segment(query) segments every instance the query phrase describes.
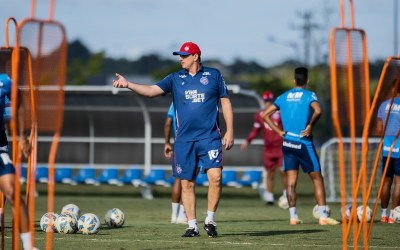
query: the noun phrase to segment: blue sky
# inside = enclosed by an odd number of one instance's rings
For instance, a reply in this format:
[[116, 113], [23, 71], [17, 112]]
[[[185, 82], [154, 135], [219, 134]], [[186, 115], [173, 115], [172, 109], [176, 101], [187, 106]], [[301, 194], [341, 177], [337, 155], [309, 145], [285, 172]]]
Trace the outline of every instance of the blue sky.
[[[198, 43], [202, 50], [204, 59], [218, 59], [226, 63], [230, 63], [237, 58], [247, 61], [253, 60], [265, 66], [269, 66], [295, 56], [300, 60], [304, 59], [302, 34], [299, 28], [304, 22], [299, 16], [310, 10], [313, 14], [312, 21], [321, 27], [313, 32], [313, 44], [310, 48], [312, 61], [316, 57], [320, 58], [327, 52], [329, 32], [332, 28], [340, 26], [339, 0], [249, 0], [245, 1], [233, 0], [84, 0], [55, 0], [55, 19], [66, 27], [69, 42], [78, 38], [94, 52], [105, 51], [107, 56], [118, 58], [123, 57], [134, 59], [149, 53], [158, 53], [164, 57], [173, 58], [171, 52], [179, 48], [182, 43], [189, 40]], [[393, 8], [393, 0], [354, 0], [356, 27], [365, 30], [368, 38], [368, 51], [370, 60], [394, 55]], [[0, 22], [4, 23], [9, 16], [22, 20], [30, 15], [30, 0], [0, 0]], [[50, 0], [37, 0], [36, 18], [46, 19]], [[0, 41], [4, 42], [4, 32], [0, 32]]]

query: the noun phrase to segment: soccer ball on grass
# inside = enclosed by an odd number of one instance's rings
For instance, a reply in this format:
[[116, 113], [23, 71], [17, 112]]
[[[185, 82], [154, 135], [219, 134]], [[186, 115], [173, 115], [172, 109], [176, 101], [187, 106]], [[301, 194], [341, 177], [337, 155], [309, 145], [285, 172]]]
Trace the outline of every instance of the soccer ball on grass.
[[392, 213], [393, 219], [396, 223], [400, 223], [400, 206], [398, 206], [394, 208]]
[[62, 209], [61, 214], [69, 214], [75, 216], [76, 220], [78, 220], [80, 216], [81, 212], [79, 207], [77, 205], [73, 204], [69, 204], [65, 205]]
[[101, 225], [100, 220], [95, 214], [91, 213], [86, 213], [81, 216], [78, 221], [78, 232], [79, 232], [86, 235], [95, 234], [99, 231]]
[[344, 209], [344, 211], [342, 208], [342, 215], [343, 213], [345, 214], [345, 218], [348, 220], [350, 217], [352, 208], [352, 204], [347, 204]]
[[278, 202], [278, 206], [283, 209], [288, 209], [289, 207], [289, 206], [288, 202], [287, 197], [286, 197], [282, 195], [282, 196], [279, 197]]
[[[313, 208], [312, 214], [315, 219], [319, 219], [321, 217], [320, 212], [320, 210], [318, 208], [318, 204], [316, 204]], [[331, 209], [327, 204], [326, 206], [326, 210], [328, 214], [328, 217], [330, 217], [331, 213]]]
[[[361, 205], [357, 207], [357, 217], [359, 221], [361, 221], [364, 208], [363, 205]], [[370, 221], [372, 216], [372, 212], [371, 208], [367, 205], [366, 208], [366, 221], [368, 222]]]
[[56, 228], [59, 233], [68, 234], [75, 233], [77, 230], [77, 222], [75, 218], [75, 216], [68, 214], [61, 214], [56, 220], [55, 222]]
[[45, 232], [57, 232], [56, 225], [55, 227], [55, 222], [59, 216], [57, 213], [49, 212], [43, 215], [40, 220], [40, 228]]
[[113, 208], [109, 210], [108, 210], [104, 218], [106, 224], [111, 228], [122, 227], [125, 221], [125, 216], [123, 212], [119, 209], [117, 208]]

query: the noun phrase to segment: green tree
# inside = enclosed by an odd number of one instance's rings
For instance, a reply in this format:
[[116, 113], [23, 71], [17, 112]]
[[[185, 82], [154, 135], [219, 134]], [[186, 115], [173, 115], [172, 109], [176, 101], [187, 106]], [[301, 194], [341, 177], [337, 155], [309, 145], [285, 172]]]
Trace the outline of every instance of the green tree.
[[95, 53], [95, 54], [92, 53], [78, 40], [69, 44], [68, 49], [68, 54], [67, 61], [68, 65], [67, 70], [67, 84], [72, 85], [84, 85], [88, 83], [89, 79], [101, 73], [102, 71], [105, 56], [104, 52]]
[[89, 58], [85, 59], [81, 58], [76, 58], [70, 61], [67, 71], [67, 83], [71, 85], [84, 85], [88, 83], [90, 78], [94, 77], [101, 73], [102, 68], [105, 56], [104, 57], [104, 52], [99, 52], [101, 53], [92, 54]]

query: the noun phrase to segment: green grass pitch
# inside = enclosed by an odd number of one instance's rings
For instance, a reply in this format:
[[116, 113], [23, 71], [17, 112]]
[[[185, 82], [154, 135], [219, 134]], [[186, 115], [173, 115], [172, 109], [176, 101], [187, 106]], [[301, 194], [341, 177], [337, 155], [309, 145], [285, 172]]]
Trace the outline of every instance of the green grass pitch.
[[[171, 201], [170, 196], [171, 188], [161, 187], [153, 187], [155, 199], [150, 201], [141, 198], [139, 189], [132, 186], [117, 187], [105, 185], [99, 186], [79, 185], [75, 186], [61, 185], [56, 185], [55, 212], [60, 213], [62, 207], [70, 202], [79, 206], [82, 213], [95, 213], [103, 221], [107, 210], [114, 207], [120, 208], [126, 214], [126, 220], [123, 228], [109, 229], [103, 222], [99, 233], [95, 235], [67, 234], [54, 234], [53, 243], [53, 249], [195, 249], [342, 249], [341, 226], [319, 226], [312, 216], [312, 209], [315, 204], [311, 188], [311, 181], [307, 181], [298, 185], [298, 214], [305, 224], [293, 226], [289, 225], [289, 216], [287, 210], [283, 210], [276, 206], [266, 206], [260, 199], [256, 190], [249, 188], [224, 188], [216, 219], [218, 226], [219, 238], [208, 238], [201, 225], [204, 220], [206, 211], [206, 188], [202, 187], [197, 188], [198, 199], [197, 208], [198, 219], [200, 226], [200, 237], [194, 238], [184, 238], [180, 237], [185, 230], [185, 225], [170, 224]], [[390, 225], [376, 221], [369, 243], [369, 248], [384, 249], [400, 249], [399, 242], [400, 224]], [[40, 249], [45, 249], [46, 234], [40, 230], [39, 223], [41, 216], [47, 211], [46, 185], [41, 184], [37, 187], [40, 194], [36, 199], [35, 232], [36, 246]], [[7, 204], [5, 223], [5, 249], [11, 249], [11, 219], [9, 207]], [[340, 219], [339, 204], [329, 204], [332, 209], [332, 217]], [[361, 237], [359, 246], [363, 245]]]

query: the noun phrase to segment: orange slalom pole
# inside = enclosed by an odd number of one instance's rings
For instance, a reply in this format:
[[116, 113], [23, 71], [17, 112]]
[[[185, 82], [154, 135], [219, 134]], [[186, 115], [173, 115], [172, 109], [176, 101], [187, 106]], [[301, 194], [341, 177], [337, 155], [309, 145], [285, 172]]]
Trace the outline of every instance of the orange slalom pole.
[[[373, 210], [372, 209], [372, 214], [367, 233], [367, 237], [369, 238], [372, 231], [374, 219], [377, 211], [380, 197], [379, 189], [377, 194]], [[368, 193], [368, 198], [371, 194], [373, 186], [373, 182], [376, 176], [377, 169], [378, 169], [380, 154], [377, 154], [374, 162], [373, 171], [370, 181]], [[383, 142], [381, 138], [380, 144], [378, 146], [378, 152], [381, 152], [383, 146]]]
[[[54, 135], [49, 156], [49, 172], [48, 193], [48, 210], [49, 212], [54, 211], [54, 170], [54, 166], [57, 150], [60, 134], [59, 130]], [[47, 249], [52, 249], [52, 232], [50, 232], [47, 237], [46, 246]]]
[[33, 19], [35, 16], [36, 4], [36, 0], [31, 0], [31, 14], [30, 18]]
[[[369, 241], [367, 235], [368, 230], [367, 228], [367, 224], [365, 220], [366, 212], [366, 207], [369, 199], [369, 195], [367, 195], [367, 166], [366, 162], [363, 164], [361, 164], [361, 169], [364, 173], [362, 179], [362, 196], [364, 200], [364, 208], [362, 217], [364, 220], [362, 223], [364, 248], [368, 248]], [[370, 97], [369, 70], [367, 50], [367, 41], [365, 32], [362, 32], [363, 50], [363, 55], [365, 56], [364, 61], [364, 65], [365, 93], [364, 99], [365, 103], [364, 103], [367, 110], [365, 110], [366, 114], [370, 114]], [[368, 140], [368, 133], [365, 133], [363, 137], [362, 146], [362, 155], [365, 155], [365, 161], [367, 156], [369, 147]], [[352, 5], [353, 24], [355, 27], [354, 14], [354, 10], [353, 1], [352, 0], [351, 7]], [[371, 118], [367, 116], [365, 123], [371, 123]], [[364, 130], [369, 131], [366, 129], [370, 126], [364, 126]]]
[[[371, 175], [370, 181], [368, 187], [368, 191], [366, 185], [366, 165], [367, 167], [366, 161], [368, 150], [368, 140], [369, 130], [371, 123], [373, 112], [371, 112], [375, 109], [379, 93], [381, 92], [382, 86], [383, 77], [386, 73], [388, 65], [388, 60], [387, 60], [382, 71], [381, 76], [376, 91], [375, 97], [372, 103], [372, 108], [368, 110], [368, 114], [365, 121], [365, 125], [363, 129], [363, 140], [362, 159], [361, 168], [364, 173], [365, 179], [365, 187], [363, 190], [363, 205], [364, 209], [367, 206], [373, 186], [373, 182], [375, 178], [379, 161], [379, 153], [375, 158], [373, 169]], [[363, 234], [364, 246], [368, 246], [369, 236], [372, 229], [372, 224], [371, 222], [369, 228], [367, 228], [367, 223], [365, 219], [366, 209], [363, 210], [361, 225], [363, 229]], [[375, 216], [378, 202], [378, 197], [374, 206], [374, 207], [371, 219], [372, 223]], [[378, 147], [378, 153], [382, 147], [382, 143], [383, 135], [381, 135], [381, 139], [380, 143]], [[362, 230], [358, 230], [357, 236], [358, 238]], [[368, 100], [367, 98], [364, 99]], [[386, 124], [385, 129], [386, 131]]]
[[54, 16], [54, 0], [50, 0], [49, 15], [48, 21], [52, 21]]
[[344, 0], [340, 0], [340, 11], [341, 23], [341, 27], [344, 28], [345, 26], [345, 13]]
[[31, 113], [32, 125], [30, 137], [30, 142], [32, 146], [29, 159], [29, 166], [31, 174], [30, 182], [31, 184], [27, 190], [27, 196], [29, 216], [29, 230], [31, 233], [31, 246], [35, 246], [35, 201], [36, 181], [36, 177], [35, 172], [36, 174], [37, 152], [37, 120], [36, 105], [36, 101], [34, 91], [34, 85], [32, 75], [32, 59], [30, 53], [27, 53], [28, 55], [29, 84], [30, 92], [30, 98], [32, 110]]
[[[31, 55], [28, 50], [23, 49], [27, 55], [28, 63], [28, 74], [29, 80], [30, 98], [31, 102], [30, 104], [32, 108], [31, 115], [32, 122], [32, 126], [29, 140], [32, 146], [31, 156], [30, 156], [28, 160], [27, 171], [26, 197], [26, 200], [29, 206], [29, 197], [31, 193], [32, 188], [31, 187], [32, 185], [36, 186], [35, 172], [36, 174], [36, 156], [34, 161], [32, 157], [32, 152], [37, 152], [32, 150], [37, 150], [35, 145], [32, 144], [35, 134], [36, 115], [35, 109], [36, 105], [34, 101], [34, 96], [33, 91], [34, 87], [33, 85], [32, 60]], [[35, 192], [35, 186], [32, 191]], [[32, 177], [33, 174], [33, 179]]]
[[[31, 177], [31, 181], [33, 185], [30, 186], [30, 193], [28, 211], [29, 209], [29, 230], [31, 233], [31, 246], [35, 245], [35, 200], [36, 180], [36, 176], [34, 175]], [[37, 152], [37, 130], [35, 125], [33, 130], [34, 130], [31, 141], [32, 149], [30, 159], [31, 157], [31, 161], [30, 161], [32, 169], [35, 169], [34, 173], [36, 172], [36, 166], [37, 158], [36, 160]]]
[[[356, 149], [355, 140], [356, 136], [355, 127], [355, 116], [354, 97], [353, 66], [352, 68], [353, 63], [351, 55], [352, 55], [352, 51], [350, 31], [346, 28], [347, 36], [347, 48], [348, 62], [347, 67], [348, 73], [348, 77], [349, 82], [348, 83], [349, 91], [348, 95], [349, 109], [350, 131], [351, 142], [350, 146], [351, 156], [351, 181], [353, 202], [352, 203], [351, 218], [350, 222], [353, 221], [353, 230], [354, 236], [357, 226], [356, 215], [355, 211], [356, 205], [356, 199], [357, 195], [354, 188], [356, 183]], [[356, 250], [358, 248], [356, 240], [354, 246]], [[348, 227], [347, 235], [349, 233], [350, 227]]]
[[[17, 102], [18, 74], [17, 67], [19, 63], [19, 50], [14, 50], [13, 56], [13, 60], [12, 74], [14, 82], [12, 86], [11, 95], [11, 114], [10, 125], [12, 134], [12, 138], [13, 144], [12, 143], [13, 155], [13, 159], [15, 167], [14, 200], [14, 211], [13, 234], [13, 249], [19, 249], [19, 238], [20, 212], [20, 183], [19, 181], [21, 169], [21, 161], [19, 153], [17, 133], [17, 127], [16, 123], [17, 113]], [[18, 40], [17, 42], [17, 48], [18, 46]]]
[[[376, 203], [374, 209], [374, 211], [378, 204], [378, 200], [380, 199], [380, 195], [382, 191], [384, 179], [386, 175], [392, 152], [393, 148], [397, 141], [400, 133], [399, 131], [394, 141], [392, 144], [392, 145], [389, 150], [389, 153], [387, 159], [385, 163], [384, 171], [383, 171], [381, 180], [378, 192], [376, 199]], [[368, 238], [370, 235], [372, 230], [372, 226], [371, 225], [371, 230], [368, 231]], [[372, 220], [371, 221], [372, 223]]]
[[17, 22], [15, 18], [11, 17], [9, 17], [6, 22], [5, 28], [5, 32], [6, 36], [5, 35], [6, 43], [6, 48], [9, 48], [9, 30], [8, 26], [10, 21], [13, 21], [16, 28], [17, 26]]
[[[377, 209], [377, 204], [380, 198], [380, 195], [383, 187], [384, 177], [385, 179], [387, 169], [394, 145], [397, 143], [398, 138], [400, 135], [400, 129], [397, 133], [396, 137], [390, 148], [388, 158], [386, 163], [385, 164], [384, 172], [382, 175], [378, 193], [377, 195], [376, 202], [374, 208], [373, 215], [374, 217]], [[388, 64], [388, 62], [392, 60], [394, 58], [390, 57], [386, 62], [384, 68], [382, 76], [386, 75], [386, 71]], [[390, 114], [394, 100], [396, 94], [394, 92], [391, 100], [389, 114]], [[386, 131], [390, 115], [388, 115], [385, 122], [384, 129], [383, 131]], [[400, 78], [398, 78], [396, 82], [396, 89], [400, 83]], [[379, 87], [378, 85], [379, 91], [382, 84], [382, 81], [379, 81]], [[381, 136], [381, 143], [379, 144], [382, 144], [384, 133]], [[368, 237], [371, 233], [371, 230], [368, 231]], [[379, 154], [377, 157], [377, 162], [378, 160]], [[381, 146], [380, 150], [383, 147]], [[371, 224], [371, 229], [372, 227], [372, 225]]]
[[[4, 228], [5, 202], [5, 197], [3, 192], [0, 192], [0, 196], [1, 220], [1, 244], [3, 250], [4, 248]], [[6, 48], [9, 48], [10, 44], [9, 43], [9, 24], [12, 20], [14, 23], [15, 27], [17, 27], [17, 22], [15, 18], [11, 17], [10, 17], [6, 20], [5, 29], [5, 38]]]
[[[32, 60], [29, 51], [24, 49], [25, 53], [27, 54], [28, 64], [28, 69], [29, 85], [31, 102], [30, 104], [32, 108], [32, 122], [32, 126], [29, 141], [32, 142], [33, 129], [34, 119], [33, 113], [34, 109], [34, 103], [32, 103], [33, 98], [32, 95], [33, 86], [32, 69]], [[27, 171], [27, 175], [26, 200], [29, 204], [29, 199], [31, 182], [31, 178], [32, 172], [35, 173], [35, 171], [32, 171], [32, 159], [30, 156], [28, 159]]]
[[351, 24], [351, 28], [355, 28], [355, 24], [354, 9], [353, 0], [349, 0], [350, 2], [350, 12]]
[[[340, 179], [341, 201], [341, 206], [342, 210], [346, 207], [346, 182], [344, 160], [344, 150], [343, 137], [342, 132], [340, 127], [338, 107], [337, 80], [336, 62], [334, 41], [335, 35], [337, 29], [335, 27], [330, 34], [330, 49], [331, 59], [330, 61], [331, 65], [330, 70], [331, 78], [331, 88], [332, 118], [335, 130], [337, 135], [339, 139], [339, 171]], [[347, 226], [347, 222], [346, 218], [345, 213], [342, 213], [342, 239], [343, 249], [347, 250], [348, 244], [347, 245], [348, 238], [345, 230]], [[332, 65], [335, 65], [334, 68]]]

